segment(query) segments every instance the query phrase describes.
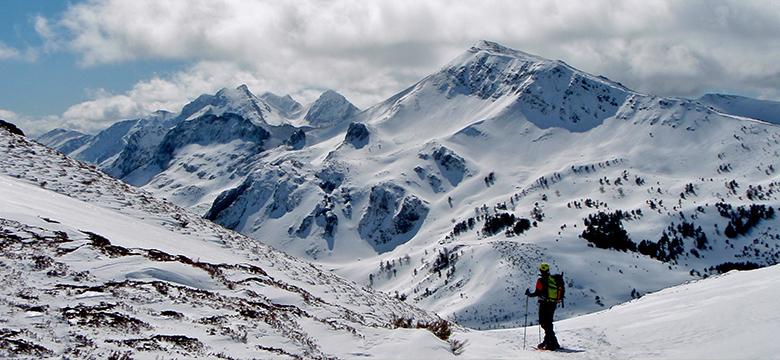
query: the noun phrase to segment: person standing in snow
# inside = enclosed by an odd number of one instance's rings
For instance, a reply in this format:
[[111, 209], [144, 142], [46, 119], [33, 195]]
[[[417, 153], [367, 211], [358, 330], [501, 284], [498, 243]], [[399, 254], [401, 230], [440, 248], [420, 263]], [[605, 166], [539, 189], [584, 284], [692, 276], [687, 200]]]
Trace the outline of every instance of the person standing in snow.
[[539, 349], [548, 350], [556, 350], [560, 348], [554, 332], [553, 325], [554, 314], [559, 300], [558, 293], [558, 285], [553, 282], [555, 281], [550, 275], [550, 268], [548, 263], [541, 263], [539, 267], [540, 272], [540, 276], [537, 281], [534, 292], [530, 292], [527, 288], [524, 294], [529, 297], [538, 297], [539, 309], [539, 324], [545, 332], [544, 341], [536, 347]]

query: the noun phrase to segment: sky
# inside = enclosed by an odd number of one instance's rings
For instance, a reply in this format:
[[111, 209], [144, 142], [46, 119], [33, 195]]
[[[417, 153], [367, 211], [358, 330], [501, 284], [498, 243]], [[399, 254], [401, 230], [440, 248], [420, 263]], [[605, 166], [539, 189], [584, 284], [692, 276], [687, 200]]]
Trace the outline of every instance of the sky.
[[34, 135], [60, 126], [93, 133], [120, 119], [139, 117], [160, 109], [178, 112], [183, 105], [201, 94], [245, 84], [258, 95], [268, 90], [279, 95], [289, 94], [302, 103], [312, 101], [325, 89], [337, 90], [362, 109], [393, 95], [433, 72], [481, 39], [552, 59], [559, 59], [578, 69], [610, 78], [640, 92], [666, 96], [697, 97], [711, 91], [780, 101], [780, 1], [657, 0], [600, 0], [578, 1], [485, 0], [477, 1], [441, 0], [390, 0], [275, 1], [255, 0], [86, 0], [52, 1], [4, 0], [0, 4], [0, 116]]

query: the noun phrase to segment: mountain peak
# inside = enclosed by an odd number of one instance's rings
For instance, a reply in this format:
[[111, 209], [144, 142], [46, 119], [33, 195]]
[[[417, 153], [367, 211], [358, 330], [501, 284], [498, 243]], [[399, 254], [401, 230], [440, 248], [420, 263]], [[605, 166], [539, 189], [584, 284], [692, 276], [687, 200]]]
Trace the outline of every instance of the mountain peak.
[[479, 40], [471, 46], [467, 52], [468, 55], [483, 52], [489, 53], [491, 55], [505, 55], [530, 61], [541, 62], [552, 62], [553, 60], [548, 59], [511, 48], [505, 46], [498, 43], [486, 40]]
[[154, 120], [165, 121], [173, 118], [177, 115], [176, 114], [166, 110], [164, 110], [160, 109], [155, 111], [148, 115], [145, 119]]
[[313, 126], [318, 127], [329, 126], [347, 119], [351, 117], [360, 110], [350, 102], [342, 95], [335, 91], [328, 89], [321, 94], [320, 96], [311, 106], [305, 117], [306, 120]]
[[247, 99], [251, 99], [255, 97], [255, 96], [249, 89], [245, 84], [243, 84], [233, 89], [225, 87], [219, 90], [215, 95], [217, 97], [229, 98], [233, 100], [241, 99], [242, 98]]
[[337, 92], [331, 89], [327, 89], [320, 95], [317, 101], [324, 99], [332, 99], [347, 100], [344, 96]]
[[236, 87], [236, 90], [242, 93], [248, 97], [250, 97], [248, 98], [254, 97], [254, 94], [251, 92], [246, 84], [239, 85], [241, 86]]
[[514, 52], [515, 50], [502, 45], [496, 42], [485, 40], [479, 40], [472, 45], [471, 49], [478, 50], [487, 50], [497, 52]]
[[[421, 100], [443, 95], [443, 101], [465, 96], [485, 100], [485, 108], [493, 107], [491, 111], [507, 113], [514, 112], [540, 128], [560, 127], [572, 131], [586, 131], [600, 124], [606, 119], [616, 114], [620, 107], [632, 91], [606, 78], [592, 75], [572, 67], [561, 61], [548, 59], [509, 48], [494, 42], [481, 40], [433, 74], [374, 108], [389, 114], [419, 107]], [[393, 118], [398, 119], [403, 117], [385, 116], [381, 121]]]
[[259, 124], [263, 123], [265, 117], [263, 108], [268, 106], [263, 103], [250, 91], [246, 85], [242, 85], [235, 88], [223, 88], [213, 95], [203, 94], [193, 101], [184, 106], [181, 112], [177, 118], [181, 120], [188, 120], [208, 113], [218, 115], [230, 112], [238, 114]]
[[303, 106], [295, 100], [289, 94], [282, 96], [277, 95], [271, 92], [266, 92], [259, 96], [259, 98], [274, 108], [280, 111], [283, 116], [287, 118], [291, 118], [295, 117], [300, 114], [301, 109], [302, 110]]

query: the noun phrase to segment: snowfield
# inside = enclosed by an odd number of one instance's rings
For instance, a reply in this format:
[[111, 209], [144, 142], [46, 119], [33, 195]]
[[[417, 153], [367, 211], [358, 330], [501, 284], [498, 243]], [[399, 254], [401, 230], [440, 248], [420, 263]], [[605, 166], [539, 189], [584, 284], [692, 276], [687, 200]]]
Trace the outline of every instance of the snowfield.
[[[555, 322], [556, 335], [567, 352], [522, 351], [523, 329], [476, 331], [462, 335], [471, 344], [461, 358], [532, 359], [776, 359], [780, 353], [780, 346], [774, 337], [780, 326], [780, 314], [776, 300], [780, 293], [780, 266], [775, 266], [743, 272], [734, 271], [715, 277], [669, 288], [603, 311]], [[537, 327], [528, 327], [527, 339], [530, 346], [538, 343]]]

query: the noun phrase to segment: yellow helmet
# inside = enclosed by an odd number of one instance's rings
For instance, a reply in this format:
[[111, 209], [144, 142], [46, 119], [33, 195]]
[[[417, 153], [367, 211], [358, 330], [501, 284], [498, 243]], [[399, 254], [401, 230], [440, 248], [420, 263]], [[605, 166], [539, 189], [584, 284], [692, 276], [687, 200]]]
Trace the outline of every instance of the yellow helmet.
[[539, 267], [539, 270], [543, 272], [549, 272], [550, 267], [549, 264], [545, 263], [541, 263]]

